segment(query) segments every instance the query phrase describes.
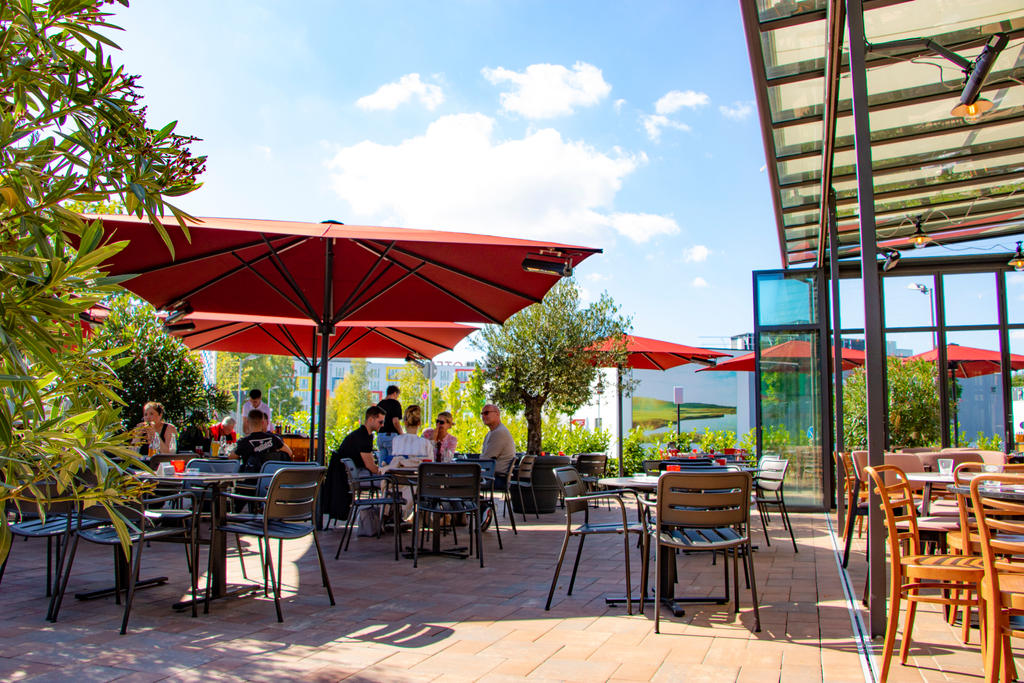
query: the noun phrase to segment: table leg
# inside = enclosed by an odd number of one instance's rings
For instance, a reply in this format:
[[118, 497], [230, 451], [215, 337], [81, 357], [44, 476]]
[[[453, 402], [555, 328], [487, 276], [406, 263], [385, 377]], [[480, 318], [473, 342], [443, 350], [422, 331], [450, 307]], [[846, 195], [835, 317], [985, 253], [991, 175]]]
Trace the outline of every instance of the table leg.
[[930, 515], [930, 506], [932, 490], [932, 482], [927, 480], [924, 484], [921, 512], [922, 517], [926, 517]]

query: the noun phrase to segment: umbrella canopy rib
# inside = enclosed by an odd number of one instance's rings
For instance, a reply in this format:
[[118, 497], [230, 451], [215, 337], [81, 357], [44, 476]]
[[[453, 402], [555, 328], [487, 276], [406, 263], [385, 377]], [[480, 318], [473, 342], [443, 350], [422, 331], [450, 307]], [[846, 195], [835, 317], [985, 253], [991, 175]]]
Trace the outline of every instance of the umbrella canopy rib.
[[[290, 304], [303, 314], [310, 316], [315, 316], [315, 312], [309, 302], [305, 297], [300, 295], [300, 302], [296, 302], [285, 292], [274, 286], [264, 275], [254, 268], [240, 256], [235, 251], [231, 255], [240, 261], [242, 265], [258, 279], [269, 287], [276, 290], [279, 296]], [[273, 258], [271, 255], [271, 260], [273, 263]]]
[[[385, 287], [378, 289], [375, 293], [367, 299], [361, 302], [351, 304], [336, 311], [332, 323], [336, 323], [355, 314], [368, 306], [381, 297], [385, 296], [389, 292], [407, 279], [418, 276], [418, 271], [422, 268], [423, 264], [421, 264], [403, 273], [396, 279]], [[376, 283], [390, 267], [390, 262], [385, 269], [370, 285], [375, 285]], [[419, 278], [429, 285], [435, 284], [429, 280], [424, 278]], [[447, 294], [454, 297], [454, 294], [442, 289]], [[480, 313], [476, 308], [474, 311]], [[364, 291], [361, 295], [367, 293]]]
[[[512, 288], [508, 286], [468, 272], [449, 264], [444, 263], [394, 244], [393, 251], [452, 273], [498, 290], [524, 299], [533, 303], [539, 303], [542, 299]], [[364, 239], [356, 241], [363, 246]]]
[[[270, 260], [275, 269], [302, 302], [306, 310], [306, 314], [315, 318], [314, 308], [305, 295], [305, 294], [296, 282], [292, 274], [288, 268], [284, 266], [276, 249], [267, 237], [263, 234], [263, 240], [269, 252]], [[260, 279], [264, 281], [269, 286], [274, 287], [266, 278], [260, 276]]]

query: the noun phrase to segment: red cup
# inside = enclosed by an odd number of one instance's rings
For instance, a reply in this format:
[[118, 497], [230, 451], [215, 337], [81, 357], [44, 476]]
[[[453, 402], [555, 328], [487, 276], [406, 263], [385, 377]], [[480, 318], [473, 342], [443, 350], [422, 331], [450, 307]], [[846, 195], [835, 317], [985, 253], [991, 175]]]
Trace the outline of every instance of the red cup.
[[674, 448], [673, 449], [669, 449], [669, 456], [672, 458], [677, 458], [679, 454], [679, 450]]
[[725, 466], [727, 462], [727, 459], [723, 457], [719, 457], [721, 458], [716, 458], [716, 460], [717, 464], [721, 466]]
[[182, 459], [177, 459], [171, 461], [174, 471], [177, 474], [183, 473], [185, 471], [186, 461]]
[[666, 471], [674, 472], [678, 472], [681, 471], [681, 466], [676, 464], [670, 464], [666, 465]]
[[696, 459], [696, 455], [690, 455], [689, 454], [688, 459], [692, 460]]
[[695, 446], [692, 450], [692, 453], [696, 454], [698, 451], [698, 450]]
[[563, 456], [565, 455], [564, 451], [559, 451], [558, 454], [559, 456]]

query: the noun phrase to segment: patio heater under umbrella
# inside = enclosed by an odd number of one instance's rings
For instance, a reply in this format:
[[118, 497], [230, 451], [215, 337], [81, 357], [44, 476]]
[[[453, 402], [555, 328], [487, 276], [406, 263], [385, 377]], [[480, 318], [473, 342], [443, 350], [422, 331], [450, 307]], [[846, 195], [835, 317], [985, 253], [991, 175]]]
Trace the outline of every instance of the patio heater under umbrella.
[[[625, 343], [627, 355], [625, 366], [634, 369], [665, 370], [690, 363], [710, 363], [712, 358], [727, 356], [727, 354], [698, 347], [684, 345], [631, 335], [625, 335]], [[621, 374], [623, 365], [617, 365], [616, 370], [618, 437], [618, 460], [619, 476], [623, 476], [623, 440]], [[608, 340], [596, 346], [595, 351], [611, 351], [615, 342]]]
[[[1001, 352], [954, 344], [946, 344], [946, 360], [951, 379], [955, 382], [961, 378], [971, 378], [1001, 372]], [[934, 348], [928, 351], [905, 358], [904, 362], [923, 360], [934, 363], [938, 363], [939, 357], [938, 348]], [[1024, 355], [1010, 354], [1010, 366], [1012, 370], [1024, 369]], [[959, 443], [958, 407], [957, 401], [953, 403], [954, 444]]]
[[[272, 318], [261, 316], [226, 316], [218, 314], [196, 312], [166, 326], [170, 333], [180, 338], [190, 349], [292, 356], [307, 366], [311, 374], [310, 449], [311, 454], [315, 430], [315, 379], [321, 363], [321, 345], [317, 337], [317, 327], [311, 320], [297, 318]], [[377, 357], [402, 358], [410, 356], [431, 358], [445, 351], [452, 350], [456, 344], [478, 328], [452, 323], [394, 323], [382, 321], [353, 321], [338, 324], [329, 340], [328, 359]]]
[[[123, 286], [160, 309], [170, 311], [169, 324], [192, 311], [237, 315], [300, 317], [313, 321], [318, 331], [322, 359], [328, 357], [335, 325], [346, 320], [381, 319], [392, 321], [471, 322], [501, 323], [515, 312], [541, 300], [550, 287], [598, 249], [545, 242], [464, 233], [346, 225], [333, 221], [314, 223], [218, 218], [188, 219], [188, 236], [170, 215], [158, 219], [173, 245], [173, 255], [148, 219], [114, 215], [83, 216], [103, 224], [106, 240], [129, 240], [131, 244], [101, 266], [112, 275], [133, 275]], [[326, 363], [320, 363], [319, 462], [324, 460], [324, 425], [326, 410]]]

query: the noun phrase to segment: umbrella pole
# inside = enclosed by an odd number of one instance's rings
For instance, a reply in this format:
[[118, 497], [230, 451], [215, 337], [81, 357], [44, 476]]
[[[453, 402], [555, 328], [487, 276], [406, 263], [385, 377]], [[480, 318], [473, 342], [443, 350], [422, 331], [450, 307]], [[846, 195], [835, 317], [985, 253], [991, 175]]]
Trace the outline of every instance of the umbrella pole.
[[319, 442], [317, 446], [317, 462], [322, 465], [326, 463], [326, 447], [325, 435], [327, 399], [328, 365], [327, 360], [330, 354], [329, 342], [333, 326], [330, 320], [333, 309], [333, 303], [332, 299], [333, 285], [334, 242], [332, 238], [327, 238], [325, 254], [324, 291], [323, 319], [320, 326], [321, 342], [320, 367], [320, 378], [317, 434]]
[[308, 367], [310, 371], [310, 384], [311, 388], [310, 401], [309, 447], [309, 458], [316, 458], [315, 442], [316, 436], [316, 422], [315, 418], [316, 412], [315, 408], [316, 404], [316, 383], [317, 367], [314, 363], [310, 363]]
[[623, 447], [623, 420], [622, 416], [623, 410], [623, 406], [621, 380], [621, 366], [617, 366], [616, 371], [617, 397], [618, 406], [617, 415], [618, 449], [619, 453], [618, 464], [619, 476], [622, 477], [624, 472], [623, 461], [624, 456]]

